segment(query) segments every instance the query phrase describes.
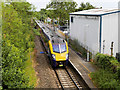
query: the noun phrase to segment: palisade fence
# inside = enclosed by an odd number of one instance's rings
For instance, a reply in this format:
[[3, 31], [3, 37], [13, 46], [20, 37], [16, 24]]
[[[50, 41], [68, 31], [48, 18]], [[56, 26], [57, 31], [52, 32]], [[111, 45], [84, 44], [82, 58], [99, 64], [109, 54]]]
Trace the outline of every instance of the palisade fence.
[[[87, 60], [85, 61], [93, 61], [95, 56], [97, 53], [97, 52], [90, 48], [86, 45], [80, 42], [76, 39], [71, 39], [69, 35], [69, 46], [76, 51], [79, 55], [85, 59]], [[120, 52], [118, 53], [116, 53], [116, 58], [120, 63]]]
[[76, 51], [77, 51], [78, 55], [79, 53], [81, 57], [82, 56], [85, 60], [86, 58], [86, 61], [93, 61], [94, 57], [95, 56], [97, 52], [93, 50], [86, 45], [82, 43], [76, 39], [71, 39], [69, 35], [69, 46]]

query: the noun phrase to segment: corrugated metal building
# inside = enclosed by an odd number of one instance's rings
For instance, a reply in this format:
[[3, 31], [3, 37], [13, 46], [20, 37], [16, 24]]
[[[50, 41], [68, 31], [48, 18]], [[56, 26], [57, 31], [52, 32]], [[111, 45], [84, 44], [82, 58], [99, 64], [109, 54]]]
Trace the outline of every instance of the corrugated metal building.
[[[118, 52], [118, 42], [120, 42], [120, 39], [118, 39], [118, 31], [120, 31], [118, 23], [118, 13], [120, 13], [120, 10], [116, 9], [98, 9], [90, 9], [92, 10], [87, 10], [71, 13], [70, 14], [70, 33], [71, 39], [77, 39], [81, 45], [90, 51], [93, 52], [97, 53], [98, 52], [111, 55], [111, 45], [113, 41], [113, 54], [115, 57], [116, 53], [120, 52], [120, 47]], [[120, 37], [120, 34], [119, 35]]]

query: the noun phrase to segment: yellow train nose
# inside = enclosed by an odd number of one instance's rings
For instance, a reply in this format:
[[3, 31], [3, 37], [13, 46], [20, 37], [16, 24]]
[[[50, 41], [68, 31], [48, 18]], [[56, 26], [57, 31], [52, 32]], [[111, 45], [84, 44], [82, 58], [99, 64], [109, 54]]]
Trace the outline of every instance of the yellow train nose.
[[56, 61], [62, 61], [66, 60], [66, 54], [64, 53], [62, 54], [56, 54]]

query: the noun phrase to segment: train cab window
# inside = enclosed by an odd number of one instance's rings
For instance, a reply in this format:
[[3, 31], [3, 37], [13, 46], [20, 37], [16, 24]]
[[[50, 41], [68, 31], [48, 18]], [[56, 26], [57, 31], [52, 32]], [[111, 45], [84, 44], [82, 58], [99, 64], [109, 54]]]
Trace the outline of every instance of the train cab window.
[[66, 44], [55, 44], [51, 45], [53, 46], [53, 52], [60, 53], [66, 52]]
[[59, 44], [55, 44], [51, 46], [53, 46], [53, 52], [60, 53]]
[[60, 45], [61, 53], [66, 52], [66, 44], [62, 44]]

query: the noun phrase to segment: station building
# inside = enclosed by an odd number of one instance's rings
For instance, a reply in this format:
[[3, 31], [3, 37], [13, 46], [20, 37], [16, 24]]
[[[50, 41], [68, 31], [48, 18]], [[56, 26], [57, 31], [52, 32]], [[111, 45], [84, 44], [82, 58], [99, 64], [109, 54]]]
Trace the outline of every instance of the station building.
[[85, 47], [87, 49], [91, 52], [94, 52], [94, 54], [98, 52], [111, 55], [111, 46], [113, 49], [113, 56], [116, 56], [116, 53], [120, 52], [120, 10], [118, 9], [93, 9], [89, 10], [86, 10], [72, 13], [68, 14], [70, 15], [70, 35], [71, 39], [77, 39], [81, 46]]

